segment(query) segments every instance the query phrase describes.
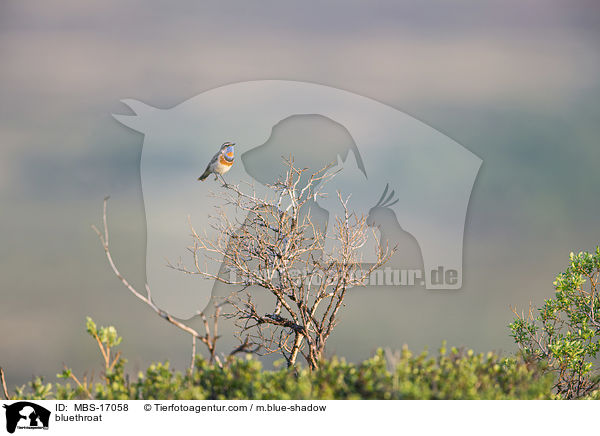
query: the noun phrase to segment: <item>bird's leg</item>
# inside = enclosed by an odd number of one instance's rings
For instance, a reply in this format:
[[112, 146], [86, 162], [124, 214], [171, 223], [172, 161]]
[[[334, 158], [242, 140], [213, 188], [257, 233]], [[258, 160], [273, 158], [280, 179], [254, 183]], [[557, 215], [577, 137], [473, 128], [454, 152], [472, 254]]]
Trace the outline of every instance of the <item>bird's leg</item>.
[[224, 187], [228, 187], [228, 185], [223, 176], [224, 175], [219, 174], [219, 176]]

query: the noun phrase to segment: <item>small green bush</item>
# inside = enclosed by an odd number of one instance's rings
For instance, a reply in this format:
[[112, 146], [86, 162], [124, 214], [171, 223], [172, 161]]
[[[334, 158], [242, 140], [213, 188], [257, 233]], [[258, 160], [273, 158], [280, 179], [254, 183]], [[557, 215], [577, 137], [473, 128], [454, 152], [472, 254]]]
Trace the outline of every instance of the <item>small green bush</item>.
[[559, 275], [554, 283], [556, 291], [554, 298], [547, 299], [536, 317], [530, 308], [528, 315], [516, 313], [517, 317], [510, 326], [515, 341], [521, 349], [526, 360], [545, 365], [545, 371], [553, 374], [555, 378], [554, 390], [560, 396], [567, 399], [584, 397], [599, 388], [600, 374], [594, 366], [595, 360], [600, 349], [600, 301], [598, 283], [600, 276], [600, 247], [597, 247], [595, 253], [583, 252], [577, 254], [571, 253], [569, 267]]
[[349, 363], [336, 357], [321, 362], [318, 369], [299, 368], [289, 369], [280, 361], [272, 371], [263, 369], [261, 363], [249, 355], [245, 358], [228, 358], [222, 365], [210, 364], [201, 356], [196, 357], [193, 371], [174, 371], [167, 363], [153, 363], [131, 383], [124, 370], [125, 361], [114, 349], [121, 341], [114, 327], [98, 327], [88, 318], [87, 331], [96, 340], [103, 358], [104, 370], [101, 381], [93, 383], [84, 378], [78, 379], [71, 369], [67, 368], [57, 377], [68, 381], [46, 385], [40, 377], [16, 390], [15, 399], [212, 399], [493, 399], [536, 399], [551, 398], [552, 377], [542, 374], [538, 367], [517, 358], [503, 358], [494, 353], [476, 354], [471, 350], [447, 349], [443, 345], [436, 358], [425, 352], [414, 356], [407, 348], [393, 354], [378, 350], [373, 357], [358, 364]]

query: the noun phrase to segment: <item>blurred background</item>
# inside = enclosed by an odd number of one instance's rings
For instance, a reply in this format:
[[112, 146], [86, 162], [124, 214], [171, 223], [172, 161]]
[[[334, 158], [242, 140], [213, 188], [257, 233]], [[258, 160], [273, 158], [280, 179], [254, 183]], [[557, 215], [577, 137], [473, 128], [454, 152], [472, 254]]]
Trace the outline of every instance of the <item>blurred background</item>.
[[[0, 354], [10, 386], [27, 382], [35, 374], [53, 383], [64, 362], [78, 371], [97, 369], [97, 349], [86, 336], [84, 324], [87, 314], [101, 325], [115, 325], [124, 338], [122, 348], [131, 372], [144, 368], [149, 361], [169, 359], [178, 370], [188, 365], [190, 340], [129, 295], [110, 271], [91, 224], [100, 224], [102, 199], [109, 194], [112, 251], [123, 273], [141, 288], [145, 274], [145, 220], [139, 170], [143, 136], [115, 122], [110, 113], [129, 113], [120, 100], [131, 97], [165, 109], [209, 89], [234, 82], [261, 79], [283, 79], [313, 82], [340, 88], [378, 100], [407, 113], [447, 135], [484, 160], [471, 197], [465, 232], [463, 289], [456, 291], [386, 288], [350, 293], [340, 325], [329, 343], [329, 351], [357, 361], [370, 355], [378, 347], [436, 349], [442, 340], [480, 350], [514, 351], [507, 325], [513, 318], [509, 306], [538, 306], [553, 293], [552, 281], [568, 262], [569, 251], [592, 250], [600, 240], [598, 191], [600, 184], [600, 4], [592, 0], [568, 0], [419, 2], [397, 1], [303, 1], [292, 5], [274, 1], [99, 1], [95, 2], [61, 1], [6, 1], [0, 3]], [[223, 352], [234, 342], [224, 337]]]

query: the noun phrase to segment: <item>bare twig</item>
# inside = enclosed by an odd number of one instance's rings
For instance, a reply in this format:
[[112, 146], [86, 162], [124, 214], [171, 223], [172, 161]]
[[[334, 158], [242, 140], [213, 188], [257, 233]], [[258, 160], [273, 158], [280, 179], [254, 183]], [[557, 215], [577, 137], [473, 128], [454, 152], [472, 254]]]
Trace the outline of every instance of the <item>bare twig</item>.
[[5, 377], [4, 371], [2, 367], [0, 367], [0, 379], [2, 384], [3, 392], [4, 395], [7, 401], [11, 399], [8, 393]]
[[196, 349], [196, 340], [197, 340], [196, 336], [192, 336], [192, 350], [191, 355], [190, 370], [190, 374], [193, 373], [195, 367]]
[[[207, 346], [211, 355], [211, 360], [222, 366], [221, 362], [215, 351], [217, 337], [211, 334], [210, 329], [203, 335], [185, 323], [175, 318], [171, 314], [157, 306], [152, 299], [150, 288], [147, 283], [145, 286], [146, 296], [136, 290], [121, 273], [118, 269], [113, 259], [109, 246], [109, 235], [107, 219], [107, 204], [109, 197], [105, 197], [103, 205], [103, 233], [94, 224], [91, 228], [95, 231], [104, 249], [106, 257], [113, 272], [116, 276], [128, 290], [140, 300], [150, 307], [153, 311], [166, 321], [192, 336], [193, 338], [199, 340]], [[100, 346], [107, 368], [109, 367], [109, 356], [107, 350]], [[195, 339], [193, 343], [193, 359], [195, 359]], [[200, 313], [200, 317], [204, 317], [204, 313]], [[217, 321], [215, 317], [215, 326]]]

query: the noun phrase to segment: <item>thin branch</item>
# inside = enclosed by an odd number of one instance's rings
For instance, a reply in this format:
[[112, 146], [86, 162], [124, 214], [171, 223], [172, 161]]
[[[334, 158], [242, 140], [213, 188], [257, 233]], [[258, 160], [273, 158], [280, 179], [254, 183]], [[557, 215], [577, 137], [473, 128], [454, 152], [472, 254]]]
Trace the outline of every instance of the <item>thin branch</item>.
[[[116, 276], [128, 290], [140, 300], [146, 304], [163, 319], [202, 342], [207, 346], [214, 347], [209, 341], [210, 335], [208, 331], [204, 336], [188, 325], [174, 318], [171, 314], [157, 306], [152, 299], [149, 285], [145, 283], [146, 296], [143, 295], [134, 288], [121, 273], [114, 262], [109, 246], [109, 236], [107, 220], [107, 204], [109, 197], [105, 197], [103, 205], [103, 223], [104, 233], [101, 233], [95, 225], [92, 225], [92, 228], [96, 233], [104, 249], [106, 257], [113, 272]], [[222, 365], [217, 355], [214, 359], [219, 366], [223, 366]], [[107, 356], [102, 347], [101, 349], [106, 362]]]
[[[87, 380], [85, 374], [84, 377], [84, 383], [81, 383], [77, 377], [70, 371], [69, 372], [69, 378], [71, 378], [76, 384], [79, 387], [85, 392], [90, 400], [94, 400], [93, 396], [89, 390], [87, 386]], [[68, 370], [68, 369], [65, 365], [63, 369]]]
[[7, 401], [11, 399], [8, 393], [5, 377], [4, 371], [2, 367], [0, 367], [0, 379], [2, 384], [3, 392], [4, 395]]
[[190, 374], [193, 374], [195, 366], [196, 350], [196, 340], [197, 340], [196, 336], [192, 336], [192, 348], [191, 357], [190, 370]]

